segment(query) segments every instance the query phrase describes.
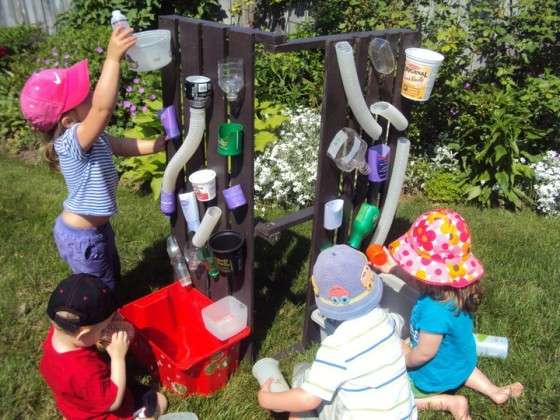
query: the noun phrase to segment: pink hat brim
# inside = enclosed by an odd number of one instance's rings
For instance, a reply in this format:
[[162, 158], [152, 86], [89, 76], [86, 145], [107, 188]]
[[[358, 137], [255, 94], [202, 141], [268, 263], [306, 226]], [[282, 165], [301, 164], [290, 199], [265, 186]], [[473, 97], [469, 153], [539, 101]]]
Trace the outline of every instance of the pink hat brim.
[[443, 262], [432, 259], [427, 259], [419, 255], [409, 243], [408, 232], [400, 237], [389, 245], [389, 250], [392, 256], [402, 269], [412, 276], [425, 283], [438, 286], [450, 286], [456, 288], [463, 288], [478, 281], [484, 275], [484, 268], [477, 258], [471, 253], [463, 260], [458, 264], [448, 265]]
[[88, 65], [88, 60], [85, 59], [66, 69], [66, 80], [68, 91], [66, 102], [63, 108], [62, 113], [66, 112], [74, 108], [82, 103], [86, 99], [89, 94], [90, 88], [90, 83]]

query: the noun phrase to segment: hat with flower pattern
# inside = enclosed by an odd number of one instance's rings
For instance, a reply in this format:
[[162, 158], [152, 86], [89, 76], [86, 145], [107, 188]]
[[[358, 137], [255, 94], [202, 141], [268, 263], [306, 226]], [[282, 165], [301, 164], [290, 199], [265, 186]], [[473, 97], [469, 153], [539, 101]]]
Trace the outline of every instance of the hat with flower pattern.
[[437, 209], [426, 212], [419, 216], [407, 232], [389, 245], [389, 251], [401, 268], [424, 283], [442, 286], [450, 286], [456, 288], [463, 288], [479, 280], [484, 273], [484, 268], [471, 251], [471, 236], [467, 224], [460, 214], [450, 209]]

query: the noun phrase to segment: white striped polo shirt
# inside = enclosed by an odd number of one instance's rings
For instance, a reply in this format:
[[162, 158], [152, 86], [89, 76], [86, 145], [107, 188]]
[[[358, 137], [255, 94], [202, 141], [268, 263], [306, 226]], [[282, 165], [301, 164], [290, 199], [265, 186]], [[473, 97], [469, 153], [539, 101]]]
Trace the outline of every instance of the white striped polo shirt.
[[394, 324], [382, 309], [376, 308], [364, 316], [344, 322], [337, 327], [333, 334], [325, 338], [317, 352], [316, 357], [311, 367], [306, 374], [301, 388], [325, 401], [332, 401], [336, 408], [336, 419], [344, 420], [359, 419], [417, 419], [417, 412], [406, 370], [405, 362], [399, 337], [395, 333]]
[[116, 189], [118, 181], [118, 175], [112, 159], [112, 150], [109, 142], [104, 133], [95, 142], [89, 151], [84, 151], [78, 141], [76, 131], [79, 124], [75, 124], [55, 140], [54, 147], [59, 159], [61, 171], [65, 179], [69, 194], [63, 204], [64, 208], [76, 214], [103, 216], [110, 216], [117, 212], [116, 201]]

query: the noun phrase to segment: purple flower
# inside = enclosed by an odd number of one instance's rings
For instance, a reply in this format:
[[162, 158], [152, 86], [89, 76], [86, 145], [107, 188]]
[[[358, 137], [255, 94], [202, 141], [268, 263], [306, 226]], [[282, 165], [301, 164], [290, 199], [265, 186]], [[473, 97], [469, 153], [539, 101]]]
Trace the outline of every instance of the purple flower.
[[134, 78], [133, 81], [133, 83], [137, 84], [140, 83], [140, 79], [138, 78]]
[[135, 113], [137, 108], [136, 106], [132, 104], [130, 107], [130, 109], [131, 113]]
[[126, 92], [130, 93], [131, 91], [132, 93], [133, 88], [131, 86], [127, 86], [126, 88]]
[[125, 109], [131, 107], [131, 105], [132, 105], [130, 101], [125, 100], [123, 103], [123, 106]]
[[464, 85], [464, 89], [467, 90], [471, 89], [471, 84], [468, 82], [467, 81]]
[[103, 48], [99, 46], [95, 49], [96, 52], [100, 54], [104, 52]]
[[138, 90], [139, 93], [144, 93], [145, 89], [142, 87], [141, 86]]
[[149, 99], [153, 101], [154, 100], [156, 99], [156, 95], [153, 94], [149, 96]]
[[50, 60], [48, 59], [44, 59], [44, 63], [47, 64], [51, 63], [50, 62]]
[[453, 108], [450, 109], [450, 114], [453, 116], [459, 115], [457, 114], [459, 113], [457, 109]]
[[148, 108], [147, 106], [143, 106], [141, 109], [143, 113], [144, 113], [148, 112]]
[[131, 116], [135, 116], [136, 114], [136, 112], [135, 111], [131, 111], [130, 115], [131, 113]]

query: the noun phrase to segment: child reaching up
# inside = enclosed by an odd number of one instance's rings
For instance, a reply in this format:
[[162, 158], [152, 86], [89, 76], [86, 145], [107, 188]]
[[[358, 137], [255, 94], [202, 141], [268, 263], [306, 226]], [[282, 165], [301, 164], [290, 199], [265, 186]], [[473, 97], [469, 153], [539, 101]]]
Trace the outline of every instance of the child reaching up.
[[87, 60], [83, 60], [69, 68], [44, 70], [31, 76], [25, 83], [20, 96], [20, 104], [23, 115], [34, 128], [46, 134], [50, 141], [47, 149], [53, 166], [59, 166], [66, 183], [68, 194], [54, 228], [54, 237], [60, 256], [67, 262], [74, 273], [89, 273], [101, 278], [111, 289], [115, 289], [115, 281], [120, 277], [120, 265], [113, 232], [109, 219], [117, 212], [116, 200], [117, 174], [111, 155], [129, 156], [151, 154], [164, 149], [165, 141], [163, 136], [156, 141], [114, 138], [104, 132], [111, 118], [117, 97], [121, 59], [125, 53], [136, 41], [130, 28], [117, 27], [112, 33], [107, 49], [107, 54], [100, 77], [91, 95]]
[[422, 214], [404, 235], [389, 245], [389, 253], [395, 259], [383, 267], [381, 271], [391, 271], [398, 264], [398, 275], [413, 278], [420, 291], [421, 296], [412, 309], [410, 321], [410, 339], [412, 348], [408, 350], [405, 358], [418, 409], [449, 410], [456, 419], [470, 419], [467, 400], [463, 396], [446, 394], [464, 385], [489, 397], [497, 404], [502, 404], [512, 397], [521, 396], [524, 387], [518, 382], [500, 387], [492, 383], [477, 367], [476, 345], [473, 335], [473, 317], [482, 296], [479, 281], [484, 273], [483, 267], [471, 252], [471, 235], [464, 219], [457, 213], [448, 209], [438, 209]]
[[312, 281], [317, 306], [322, 316], [339, 323], [334, 332], [323, 340], [316, 354], [315, 360], [307, 370], [295, 369], [293, 388], [285, 392], [270, 392], [271, 380], [265, 382], [258, 394], [259, 403], [264, 409], [291, 412], [290, 419], [309, 418], [308, 411], [317, 409], [320, 420], [377, 419], [417, 419], [417, 413], [407, 374], [400, 341], [395, 332], [394, 324], [378, 305], [382, 295], [383, 288], [381, 279], [371, 271], [364, 254], [346, 245], [336, 245], [321, 252], [313, 268]]

